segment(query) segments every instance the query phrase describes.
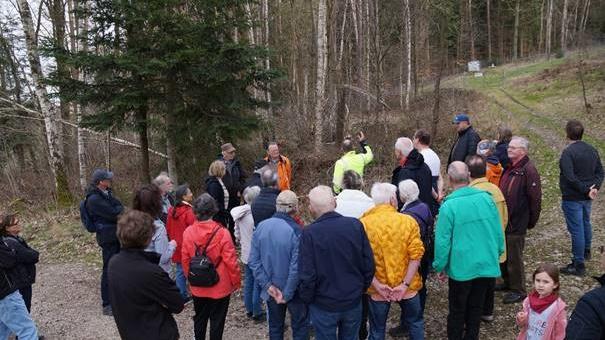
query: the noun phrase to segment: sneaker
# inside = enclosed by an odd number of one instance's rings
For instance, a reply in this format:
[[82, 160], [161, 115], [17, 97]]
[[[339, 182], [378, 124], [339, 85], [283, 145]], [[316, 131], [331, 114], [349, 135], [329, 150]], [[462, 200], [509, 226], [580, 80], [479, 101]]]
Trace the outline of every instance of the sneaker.
[[400, 325], [389, 329], [389, 331], [388, 332], [391, 337], [399, 338], [407, 336], [409, 332], [410, 331], [403, 326], [404, 325]]
[[481, 318], [482, 321], [488, 323], [490, 323], [494, 321], [494, 316], [492, 315], [482, 315]]
[[585, 261], [587, 261], [591, 260], [591, 251], [590, 249], [586, 249], [584, 252], [584, 257]]
[[511, 292], [503, 296], [503, 303], [506, 304], [511, 304], [521, 302], [525, 299], [526, 295], [521, 293]]
[[102, 314], [105, 316], [113, 316], [112, 308], [111, 305], [106, 305], [108, 306], [104, 306], [102, 310]]
[[582, 263], [572, 262], [566, 266], [561, 268], [560, 269], [561, 274], [567, 275], [584, 276], [586, 271], [584, 263]]

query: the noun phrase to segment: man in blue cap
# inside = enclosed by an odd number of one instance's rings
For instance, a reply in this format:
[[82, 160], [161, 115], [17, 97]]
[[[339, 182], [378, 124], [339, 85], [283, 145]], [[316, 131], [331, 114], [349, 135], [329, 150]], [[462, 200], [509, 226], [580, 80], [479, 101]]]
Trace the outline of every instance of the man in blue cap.
[[92, 175], [91, 182], [86, 195], [86, 208], [95, 226], [97, 243], [102, 248], [103, 268], [101, 283], [101, 291], [103, 314], [108, 316], [112, 316], [112, 310], [109, 299], [108, 287], [107, 268], [109, 261], [113, 255], [117, 254], [120, 250], [120, 244], [116, 235], [118, 214], [122, 213], [124, 208], [121, 202], [112, 195], [111, 188], [113, 177], [113, 173], [104, 169], [95, 169]]
[[458, 137], [451, 150], [448, 160], [448, 165], [455, 161], [465, 162], [467, 156], [476, 154], [477, 146], [480, 140], [479, 136], [471, 125], [469, 116], [465, 113], [458, 113], [454, 118], [453, 122], [456, 126]]

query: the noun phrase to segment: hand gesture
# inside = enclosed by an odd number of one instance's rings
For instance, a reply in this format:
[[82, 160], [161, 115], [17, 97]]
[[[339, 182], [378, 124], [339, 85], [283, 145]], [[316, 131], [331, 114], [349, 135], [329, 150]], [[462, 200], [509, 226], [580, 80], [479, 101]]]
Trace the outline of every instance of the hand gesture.
[[392, 288], [389, 300], [392, 301], [398, 301], [402, 300], [405, 295], [407, 291], [408, 287], [402, 283], [398, 286]]
[[594, 186], [596, 185], [592, 185], [590, 188], [588, 195], [591, 200], [597, 199], [596, 198], [598, 193], [598, 189]]
[[366, 138], [363, 132], [361, 131], [359, 132], [358, 132], [356, 136], [358, 141], [361, 142], [365, 141]]
[[388, 285], [380, 283], [378, 280], [374, 279], [372, 283], [372, 285], [379, 295], [383, 297], [385, 300], [390, 301], [390, 297], [392, 292], [392, 290]]
[[517, 324], [522, 326], [526, 324], [527, 324], [528, 318], [528, 313], [521, 311], [522, 312], [518, 312], [516, 316], [516, 320]]
[[442, 272], [438, 274], [438, 277], [439, 281], [443, 283], [447, 281], [448, 279], [448, 275], [443, 272]]
[[282, 292], [276, 287], [272, 285], [267, 289], [269, 295], [279, 304], [284, 304], [285, 302]]

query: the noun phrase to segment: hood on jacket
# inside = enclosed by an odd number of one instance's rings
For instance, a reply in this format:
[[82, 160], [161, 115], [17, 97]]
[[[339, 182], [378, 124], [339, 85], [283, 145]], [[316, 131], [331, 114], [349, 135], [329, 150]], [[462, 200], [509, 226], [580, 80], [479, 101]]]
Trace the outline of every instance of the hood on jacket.
[[490, 194], [484, 190], [480, 190], [467, 186], [455, 190], [450, 194], [444, 198], [444, 202], [448, 200], [455, 199], [455, 198], [464, 197], [483, 194], [486, 193]]
[[406, 158], [406, 161], [404, 167], [413, 168], [420, 168], [424, 163], [424, 158], [421, 153], [420, 153], [415, 149], [414, 148]]
[[219, 182], [217, 177], [213, 176], [208, 176], [210, 177], [206, 177], [205, 182], [206, 186], [207, 186], [211, 183], [217, 183]]
[[251, 214], [251, 207], [248, 203], [244, 205], [238, 206], [233, 208], [230, 212], [235, 222]]
[[175, 209], [174, 215], [177, 219], [183, 215], [184, 213], [190, 209], [192, 209], [192, 206], [182, 203], [175, 207], [172, 207], [172, 209]]
[[343, 189], [336, 197], [337, 200], [347, 201], [364, 202], [373, 203], [373, 200], [361, 190]]
[[500, 162], [499, 158], [498, 157], [494, 155], [491, 155], [486, 158], [487, 163], [489, 163], [495, 165], [499, 164]]

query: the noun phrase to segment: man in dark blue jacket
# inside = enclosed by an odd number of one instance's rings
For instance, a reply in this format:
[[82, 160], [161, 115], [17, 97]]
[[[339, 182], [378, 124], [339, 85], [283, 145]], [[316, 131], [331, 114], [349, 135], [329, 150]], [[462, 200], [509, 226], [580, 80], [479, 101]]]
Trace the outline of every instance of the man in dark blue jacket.
[[475, 154], [480, 138], [476, 131], [472, 128], [469, 116], [465, 113], [460, 113], [455, 116], [452, 124], [455, 124], [458, 135], [457, 139], [451, 149], [447, 164], [448, 165], [455, 161], [465, 162], [467, 156]]
[[255, 227], [261, 222], [273, 216], [276, 210], [276, 199], [280, 192], [278, 188], [278, 177], [276, 172], [268, 168], [261, 173], [261, 179], [263, 186], [260, 193], [251, 205], [251, 210]]
[[560, 269], [562, 274], [568, 274], [582, 276], [585, 272], [585, 261], [590, 259], [591, 252], [592, 230], [590, 219], [592, 202], [596, 197], [604, 178], [604, 173], [598, 152], [594, 147], [582, 141], [584, 129], [581, 123], [576, 120], [570, 120], [565, 127], [569, 144], [563, 151], [559, 161], [560, 173], [560, 188], [562, 195], [562, 208], [566, 221], [568, 230], [571, 236], [572, 252], [572, 262], [565, 267]]
[[8, 339], [13, 332], [19, 339], [30, 340], [38, 339], [37, 329], [28, 312], [22, 297], [17, 288], [15, 281], [17, 273], [15, 271], [17, 263], [17, 255], [15, 251], [9, 247], [1, 237], [0, 240], [0, 339]]
[[[605, 340], [605, 273], [601, 277], [595, 278], [600, 283], [601, 287], [595, 289], [587, 293], [581, 297], [572, 313], [566, 329], [566, 340]], [[604, 247], [600, 246], [601, 260], [601, 269], [605, 272], [605, 254]]]
[[96, 238], [98, 245], [102, 248], [103, 268], [101, 282], [101, 292], [103, 315], [112, 316], [112, 310], [109, 298], [108, 289], [107, 267], [111, 257], [119, 252], [120, 248], [120, 244], [116, 236], [117, 220], [118, 216], [123, 210], [123, 206], [121, 202], [112, 195], [111, 188], [113, 177], [113, 173], [103, 169], [96, 169], [93, 173], [91, 183], [88, 189], [86, 197], [86, 208], [96, 227]]
[[317, 186], [309, 192], [310, 210], [316, 221], [304, 229], [301, 238], [299, 256], [299, 294], [303, 301], [309, 304], [310, 317], [317, 338], [335, 338], [336, 334], [342, 339], [352, 339], [357, 338], [362, 314], [362, 294], [366, 292], [372, 281], [375, 270], [373, 255], [365, 230], [359, 220], [341, 215], [335, 212], [336, 202], [331, 189], [326, 186]]

